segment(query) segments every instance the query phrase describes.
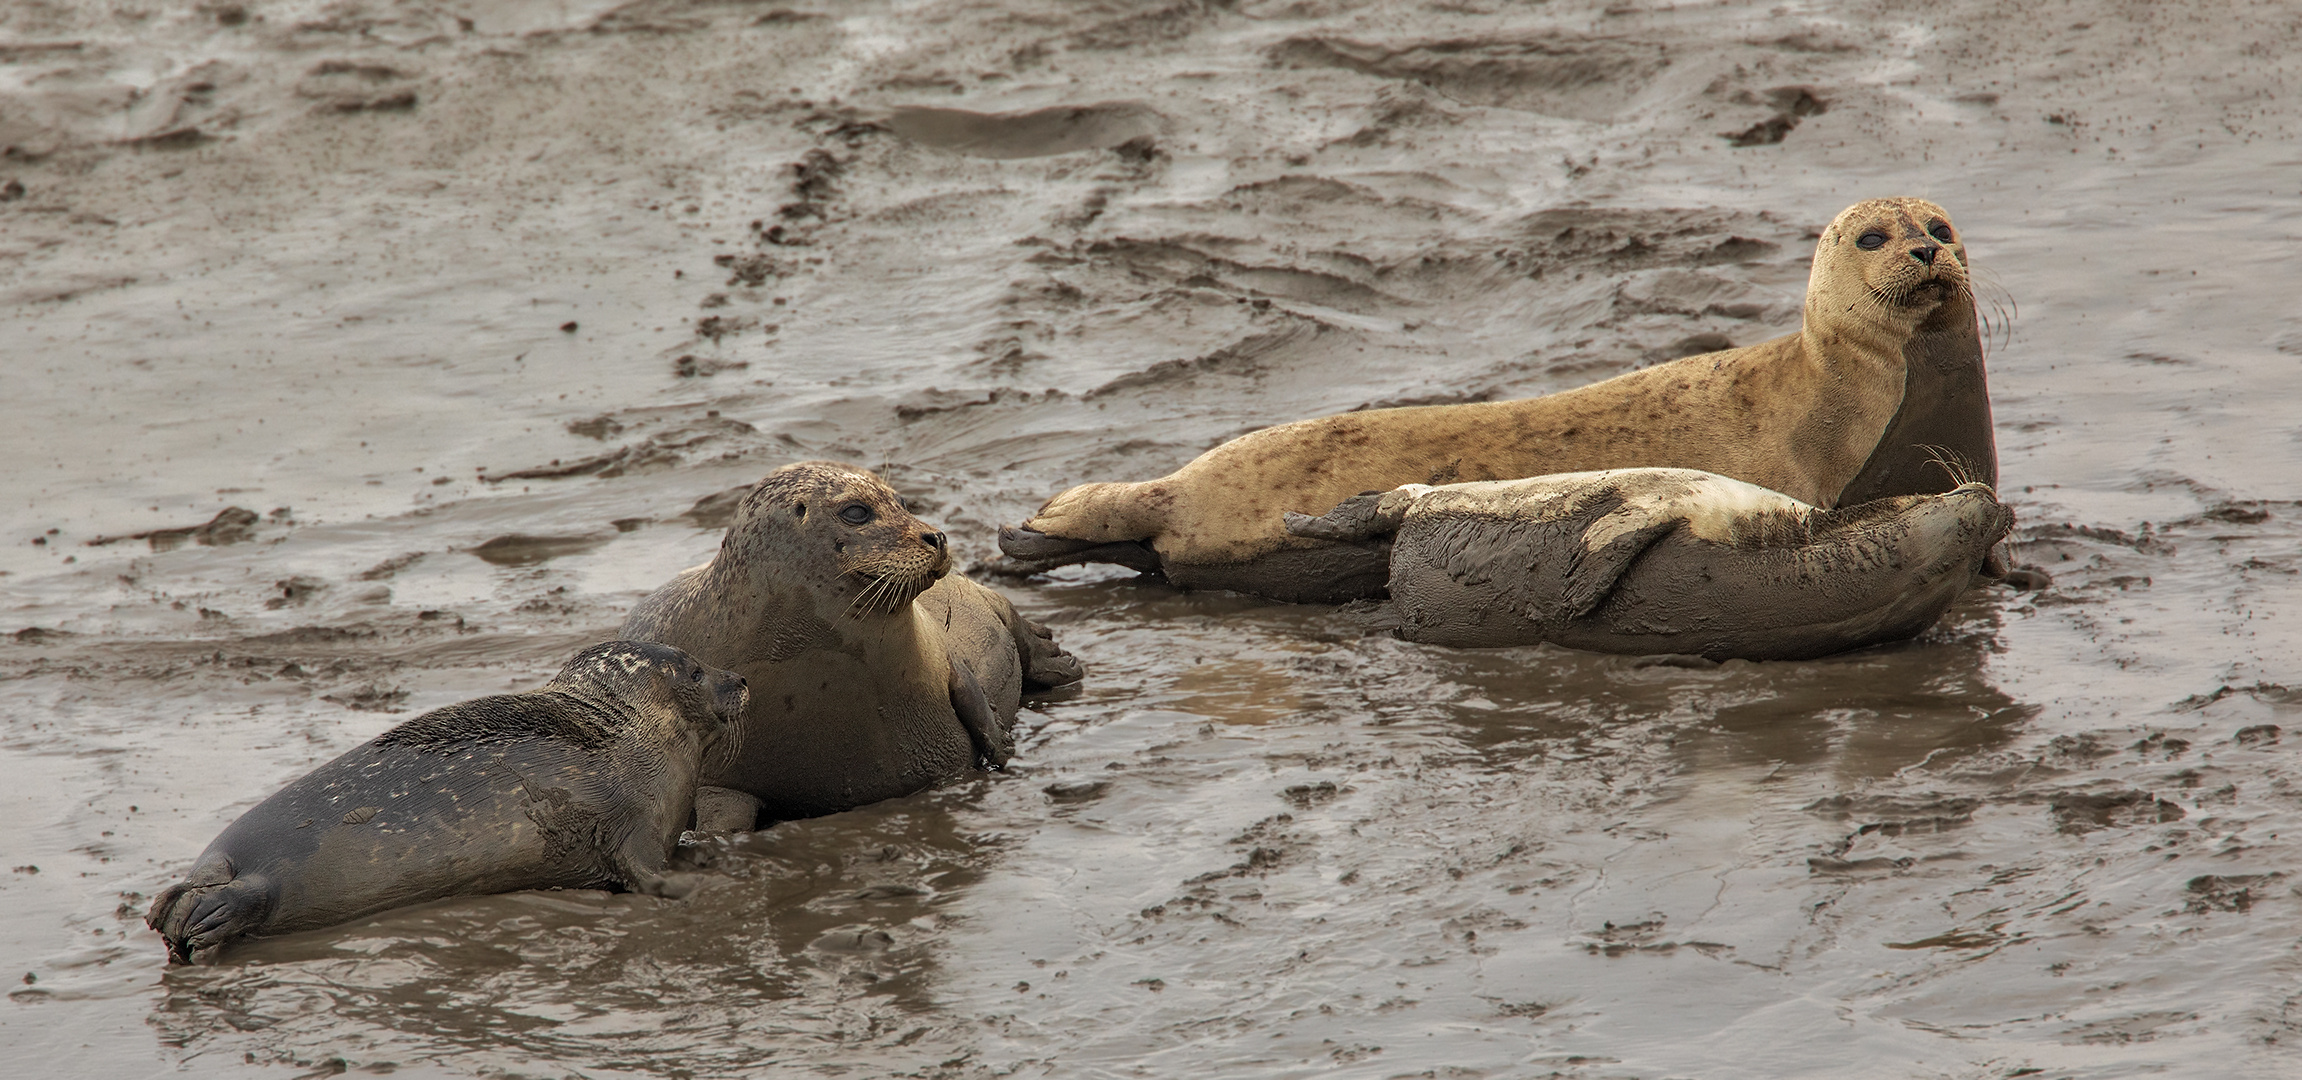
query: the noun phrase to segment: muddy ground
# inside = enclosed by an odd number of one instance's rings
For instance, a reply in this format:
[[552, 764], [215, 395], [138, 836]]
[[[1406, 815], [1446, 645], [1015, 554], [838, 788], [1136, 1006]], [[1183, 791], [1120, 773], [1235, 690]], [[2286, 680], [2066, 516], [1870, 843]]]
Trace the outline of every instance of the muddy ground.
[[[16, 0], [0, 7], [0, 404], [8, 426], [0, 587], [0, 949], [15, 983], [0, 1018], [8, 1059], [71, 1075], [858, 1076], [2281, 1077], [2301, 1070], [2302, 624], [2302, 15], [2290, 3], [1746, 4], [1099, 0], [789, 3], [549, 0]], [[831, 456], [879, 468], [973, 559], [1048, 494], [1084, 479], [1147, 479], [1255, 426], [1359, 406], [1524, 396], [1795, 328], [1813, 236], [1846, 203], [1904, 193], [1949, 206], [1981, 271], [2004, 482], [2024, 560], [2054, 573], [2045, 591], [1977, 590], [1920, 641], [1824, 661], [1686, 668], [1548, 649], [1454, 652], [1369, 635], [1363, 612], [1278, 605], [1085, 570], [1003, 587], [1091, 666], [1083, 692], [1037, 706], [1015, 769], [700, 852], [714, 872], [688, 901], [563, 892], [454, 900], [249, 949], [231, 966], [169, 972], [141, 911], [224, 824], [287, 781], [421, 709], [539, 683], [652, 587], [713, 550], [728, 491], [791, 459]]]

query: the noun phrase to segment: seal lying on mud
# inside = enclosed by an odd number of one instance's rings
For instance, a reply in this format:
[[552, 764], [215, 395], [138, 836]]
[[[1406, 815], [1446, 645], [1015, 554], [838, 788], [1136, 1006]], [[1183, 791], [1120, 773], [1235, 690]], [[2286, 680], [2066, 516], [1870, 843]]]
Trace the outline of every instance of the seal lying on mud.
[[666, 642], [746, 676], [754, 690], [740, 755], [704, 780], [716, 789], [698, 793], [698, 828], [748, 829], [762, 806], [774, 820], [820, 815], [914, 792], [977, 764], [1003, 765], [1012, 753], [1012, 728], [1023, 689], [1077, 682], [1083, 668], [998, 593], [949, 572], [952, 560], [944, 534], [918, 521], [880, 478], [852, 466], [813, 460], [777, 468], [744, 497], [713, 561], [685, 572], [637, 606], [619, 631], [623, 637]]
[[1860, 202], [1838, 215], [1816, 244], [1802, 330], [1761, 344], [1690, 357], [1544, 397], [1514, 401], [1370, 410], [1296, 422], [1254, 432], [1214, 448], [1165, 478], [1142, 483], [1088, 483], [1058, 494], [1024, 525], [1001, 530], [1000, 547], [1024, 573], [1077, 562], [1111, 562], [1165, 574], [1179, 586], [1228, 588], [1294, 602], [1338, 601], [1380, 594], [1387, 567], [1372, 553], [1287, 534], [1280, 527], [1282, 511], [1330, 507], [1358, 492], [1404, 484], [1504, 479], [1607, 468], [1676, 467], [1718, 472], [1818, 505], [1932, 491], [1924, 471], [1935, 446], [1960, 461], [1984, 483], [1996, 483], [1996, 457], [1965, 250], [1945, 211], [1924, 199], [1898, 198]]
[[172, 962], [212, 963], [232, 941], [334, 925], [382, 910], [449, 896], [547, 888], [615, 887], [662, 892], [664, 867], [690, 817], [695, 780], [708, 761], [731, 750], [747, 698], [744, 680], [660, 644], [620, 641], [586, 648], [541, 691], [476, 699], [423, 714], [322, 766], [246, 812], [207, 847], [185, 880], [158, 894], [145, 921], [164, 938]]
[[1352, 544], [1391, 538], [1389, 588], [1403, 639], [1466, 648], [1549, 643], [1611, 653], [1700, 655], [1712, 659], [1804, 659], [1913, 636], [1931, 626], [1974, 578], [1992, 547], [2011, 528], [2012, 516], [1986, 484], [1965, 481], [1947, 494], [1898, 496], [1827, 510], [1717, 474], [1679, 469], [1625, 469], [1435, 487], [1417, 484], [1348, 499], [1322, 518], [1289, 512], [1284, 527], [1294, 535]]

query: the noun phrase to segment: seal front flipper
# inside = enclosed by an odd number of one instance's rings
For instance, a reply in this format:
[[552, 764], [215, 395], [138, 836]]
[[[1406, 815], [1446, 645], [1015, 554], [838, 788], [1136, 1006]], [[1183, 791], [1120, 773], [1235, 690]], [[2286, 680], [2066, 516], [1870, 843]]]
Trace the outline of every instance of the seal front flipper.
[[1012, 731], [1002, 724], [988, 697], [963, 663], [954, 657], [950, 664], [950, 698], [956, 715], [971, 737], [979, 760], [989, 769], [1003, 768], [1011, 758], [1014, 748]]
[[[1680, 526], [1682, 518], [1675, 514], [1631, 526], [1623, 532], [1601, 531], [1625, 512], [1617, 510], [1583, 533], [1584, 544], [1576, 549], [1569, 560], [1560, 597], [1561, 615], [1565, 618], [1581, 618], [1596, 610], [1610, 595], [1639, 556]], [[1605, 539], [1594, 542], [1594, 534], [1605, 535]]]
[[699, 785], [695, 790], [693, 815], [695, 830], [702, 833], [750, 831], [755, 828], [759, 814], [765, 804], [759, 798], [735, 789], [710, 785]]
[[1055, 642], [1051, 629], [1028, 619], [1017, 612], [1013, 614], [1012, 628], [1027, 690], [1033, 691], [1054, 689], [1076, 683], [1084, 678], [1083, 663]]

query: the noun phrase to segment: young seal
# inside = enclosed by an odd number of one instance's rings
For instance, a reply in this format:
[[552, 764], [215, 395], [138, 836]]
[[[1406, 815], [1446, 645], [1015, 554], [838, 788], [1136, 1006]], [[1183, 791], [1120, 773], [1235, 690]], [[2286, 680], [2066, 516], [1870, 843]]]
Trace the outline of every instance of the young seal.
[[954, 574], [945, 535], [913, 517], [893, 490], [870, 472], [834, 462], [810, 461], [775, 469], [743, 499], [713, 561], [685, 572], [637, 605], [618, 633], [627, 638], [662, 641], [746, 676], [753, 688], [741, 755], [708, 775], [698, 801], [698, 829], [751, 829], [761, 808], [777, 820], [825, 814], [917, 791], [979, 763], [1002, 766], [1012, 753], [1012, 727], [1025, 686], [1053, 687], [1079, 680], [1082, 667], [998, 593]]
[[1283, 510], [1332, 507], [1357, 492], [1412, 483], [1494, 480], [1608, 468], [1679, 467], [1722, 473], [1825, 508], [1844, 499], [1933, 492], [1922, 469], [1931, 454], [1947, 451], [1985, 483], [1996, 483], [1996, 459], [1964, 246], [1943, 208], [1922, 199], [1898, 198], [1863, 201], [1840, 213], [1817, 242], [1801, 331], [1758, 344], [1679, 360], [1543, 397], [1501, 402], [1369, 410], [1292, 423], [1257, 431], [1218, 446], [1166, 477], [1141, 483], [1090, 483], [1059, 493], [1023, 526], [1003, 528], [999, 540], [1015, 571], [1030, 572], [1076, 562], [1112, 562], [1147, 571], [1161, 570], [1179, 586], [1228, 588], [1290, 601], [1331, 602], [1380, 594], [1387, 568], [1377, 555], [1288, 534], [1279, 527]]
[[1717, 474], [1682, 469], [1625, 469], [1435, 487], [1416, 484], [1348, 499], [1324, 517], [1287, 513], [1284, 526], [1294, 535], [1350, 544], [1391, 538], [1389, 588], [1401, 638], [1462, 648], [1548, 642], [1575, 648], [1630, 654], [1694, 654], [1713, 659], [1804, 659], [1914, 636], [1932, 625], [1974, 578], [1991, 548], [2011, 527], [2012, 517], [1985, 483], [1965, 482], [1942, 495], [1896, 496], [1829, 510]]
[[675, 648], [622, 640], [585, 649], [539, 692], [479, 698], [423, 714], [336, 758], [244, 813], [206, 848], [185, 880], [158, 894], [145, 921], [165, 939], [172, 963], [211, 963], [234, 940], [331, 926], [390, 908], [451, 896], [544, 888], [614, 887], [665, 892], [664, 867], [689, 819], [695, 780], [708, 761], [731, 750], [748, 693], [740, 676], [706, 667]]

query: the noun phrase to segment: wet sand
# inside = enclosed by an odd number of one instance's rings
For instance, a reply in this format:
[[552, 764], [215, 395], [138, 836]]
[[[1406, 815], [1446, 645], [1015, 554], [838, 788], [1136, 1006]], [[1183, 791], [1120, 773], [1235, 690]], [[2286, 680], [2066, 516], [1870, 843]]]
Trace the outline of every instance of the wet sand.
[[[1169, 3], [31, 2], [0, 8], [0, 374], [11, 438], [0, 576], [0, 951], [21, 968], [0, 1022], [9, 1058], [75, 1074], [726, 1075], [1925, 1077], [2291, 1076], [2302, 1064], [2301, 788], [2302, 403], [2302, 26], [2288, 6], [1499, 4]], [[1091, 666], [1081, 694], [1037, 705], [1015, 769], [695, 853], [713, 872], [687, 901], [578, 892], [458, 899], [250, 948], [228, 967], [167, 971], [141, 911], [230, 819], [302, 772], [424, 708], [539, 683], [655, 585], [714, 550], [720, 493], [805, 456], [876, 466], [974, 559], [992, 554], [992, 530], [1071, 482], [1154, 477], [1242, 430], [1356, 406], [1520, 397], [1795, 328], [1813, 234], [1847, 203], [1890, 193], [1932, 197], [1954, 212], [1982, 276], [2005, 496], [2046, 591], [1977, 590], [1920, 641], [1823, 661], [1684, 668], [1552, 649], [1444, 651], [1370, 635], [1365, 611], [1276, 605], [1086, 570], [1002, 587]]]

